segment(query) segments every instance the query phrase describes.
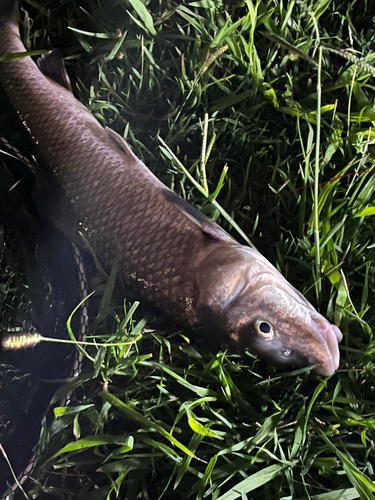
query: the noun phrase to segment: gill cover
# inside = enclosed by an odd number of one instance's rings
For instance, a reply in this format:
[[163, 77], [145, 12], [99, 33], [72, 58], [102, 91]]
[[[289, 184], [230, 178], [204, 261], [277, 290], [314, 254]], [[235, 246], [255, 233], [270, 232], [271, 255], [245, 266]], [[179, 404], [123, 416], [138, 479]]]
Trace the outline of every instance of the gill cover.
[[272, 363], [283, 365], [297, 365], [301, 366], [316, 365], [315, 372], [324, 375], [330, 375], [337, 369], [339, 362], [338, 343], [342, 337], [340, 330], [329, 322], [315, 310], [313, 306], [258, 252], [238, 244], [218, 244], [212, 253], [199, 265], [196, 276], [199, 292], [199, 304], [201, 313], [211, 326], [225, 332], [243, 349], [247, 349]]

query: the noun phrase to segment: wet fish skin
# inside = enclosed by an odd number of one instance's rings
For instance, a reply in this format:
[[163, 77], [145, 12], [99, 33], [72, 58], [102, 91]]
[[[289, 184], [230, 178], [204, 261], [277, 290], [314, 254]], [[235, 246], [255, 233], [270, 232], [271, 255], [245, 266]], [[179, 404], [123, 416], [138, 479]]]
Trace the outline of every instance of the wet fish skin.
[[[79, 230], [85, 234], [101, 263], [109, 269], [114, 260], [118, 244], [121, 249], [119, 271], [126, 288], [132, 296], [157, 308], [178, 320], [233, 339], [240, 346], [258, 354], [273, 363], [305, 366], [317, 364], [316, 373], [330, 375], [337, 369], [339, 362], [338, 344], [342, 336], [338, 328], [328, 322], [278, 272], [263, 256], [251, 249], [239, 244], [224, 231], [162, 184], [132, 152], [123, 139], [111, 130], [103, 128], [71, 92], [42, 74], [30, 57], [0, 64], [0, 79], [10, 100], [33, 138], [48, 167], [41, 182], [40, 203], [48, 217], [71, 239], [82, 246]], [[15, 0], [0, 0], [0, 55], [26, 51], [19, 37]]]

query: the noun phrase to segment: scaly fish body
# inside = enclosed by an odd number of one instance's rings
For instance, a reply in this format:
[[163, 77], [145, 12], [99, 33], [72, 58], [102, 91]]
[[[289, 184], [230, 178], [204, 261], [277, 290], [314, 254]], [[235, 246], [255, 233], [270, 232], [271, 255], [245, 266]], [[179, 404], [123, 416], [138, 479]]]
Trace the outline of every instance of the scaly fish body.
[[[317, 364], [317, 372], [328, 376], [337, 369], [339, 361], [338, 343], [341, 339], [341, 332], [318, 313], [278, 272], [263, 256], [251, 249], [240, 245], [219, 227], [162, 184], [133, 153], [122, 138], [109, 129], [104, 129], [70, 91], [44, 75], [29, 56], [18, 60], [0, 64], [0, 79], [10, 100], [33, 138], [48, 168], [41, 184], [44, 210], [50, 219], [75, 242], [82, 245], [79, 231], [83, 232], [93, 247], [100, 262], [108, 269], [115, 259], [116, 249], [120, 248], [119, 272], [132, 296], [150, 304], [177, 319], [230, 337], [243, 347], [257, 353], [273, 362], [304, 365]], [[0, 0], [0, 55], [26, 51], [19, 36], [14, 0]]]

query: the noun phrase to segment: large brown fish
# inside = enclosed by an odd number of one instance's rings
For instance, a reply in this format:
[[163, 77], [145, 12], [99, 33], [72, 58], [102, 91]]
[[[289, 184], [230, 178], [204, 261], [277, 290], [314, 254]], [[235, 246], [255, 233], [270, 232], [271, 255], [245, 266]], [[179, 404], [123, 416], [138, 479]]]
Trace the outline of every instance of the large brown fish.
[[[79, 231], [85, 233], [101, 263], [108, 269], [114, 261], [117, 245], [121, 250], [119, 269], [121, 277], [132, 297], [157, 308], [176, 319], [218, 335], [230, 337], [239, 345], [274, 363], [299, 366], [317, 365], [316, 372], [323, 375], [331, 375], [339, 365], [338, 343], [342, 337], [340, 330], [322, 317], [302, 295], [292, 287], [261, 254], [236, 242], [223, 230], [170, 190], [150, 172], [118, 134], [102, 126], [72, 94], [63, 64], [53, 52], [36, 63], [29, 57], [0, 64], [0, 79], [10, 100], [30, 133], [47, 166], [41, 192], [45, 214], [71, 239], [82, 246]], [[16, 0], [0, 0], [0, 55], [25, 51], [19, 35]]]

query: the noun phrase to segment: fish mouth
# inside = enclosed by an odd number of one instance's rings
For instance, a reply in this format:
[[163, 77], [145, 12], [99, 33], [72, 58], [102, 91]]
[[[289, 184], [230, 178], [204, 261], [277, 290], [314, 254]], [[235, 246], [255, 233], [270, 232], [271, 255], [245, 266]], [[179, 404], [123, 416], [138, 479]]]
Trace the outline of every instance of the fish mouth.
[[325, 376], [330, 376], [338, 369], [340, 360], [339, 344], [343, 337], [342, 333], [338, 327], [329, 323], [324, 317], [313, 317], [313, 323], [317, 326], [317, 331], [326, 346], [328, 354], [318, 367], [315, 370], [317, 374]]

